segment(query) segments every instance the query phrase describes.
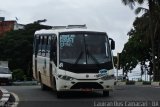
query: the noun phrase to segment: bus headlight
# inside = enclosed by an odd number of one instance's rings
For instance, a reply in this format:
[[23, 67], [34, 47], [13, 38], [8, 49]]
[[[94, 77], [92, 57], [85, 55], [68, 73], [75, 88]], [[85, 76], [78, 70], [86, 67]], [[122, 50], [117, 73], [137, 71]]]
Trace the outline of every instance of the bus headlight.
[[61, 75], [58, 75], [59, 78], [65, 80], [70, 80], [70, 81], [74, 79], [73, 77]]

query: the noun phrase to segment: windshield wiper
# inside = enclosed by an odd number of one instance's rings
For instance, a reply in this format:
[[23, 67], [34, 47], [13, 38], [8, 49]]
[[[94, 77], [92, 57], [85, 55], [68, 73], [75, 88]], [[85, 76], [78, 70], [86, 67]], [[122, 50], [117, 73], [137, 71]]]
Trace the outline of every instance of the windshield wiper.
[[76, 60], [74, 64], [75, 65], [78, 63], [84, 52], [82, 50], [81, 52]]
[[88, 61], [87, 60], [87, 56], [90, 56], [96, 64], [99, 69], [99, 63], [95, 57], [88, 51], [88, 45], [87, 47], [85, 36], [83, 36], [84, 38], [85, 47], [86, 57], [86, 64]]
[[92, 58], [92, 59], [98, 67], [99, 69], [99, 63], [97, 59], [89, 52], [87, 46], [86, 47], [86, 54]]

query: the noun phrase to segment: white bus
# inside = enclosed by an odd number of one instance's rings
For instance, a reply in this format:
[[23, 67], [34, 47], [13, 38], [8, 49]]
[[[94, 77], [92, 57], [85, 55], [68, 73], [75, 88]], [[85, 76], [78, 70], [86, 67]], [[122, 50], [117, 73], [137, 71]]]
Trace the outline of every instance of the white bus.
[[114, 75], [113, 58], [112, 51], [115, 47], [115, 44], [113, 40], [108, 38], [107, 34], [101, 31], [89, 30], [85, 26], [76, 26], [56, 27], [50, 30], [42, 30], [36, 31], [34, 37], [33, 60], [33, 75], [35, 79], [41, 83], [41, 89], [51, 88], [57, 92], [57, 97], [61, 97], [63, 95], [62, 92], [69, 91], [103, 91], [103, 96], [109, 96], [109, 91], [113, 89], [114, 84], [115, 80]]

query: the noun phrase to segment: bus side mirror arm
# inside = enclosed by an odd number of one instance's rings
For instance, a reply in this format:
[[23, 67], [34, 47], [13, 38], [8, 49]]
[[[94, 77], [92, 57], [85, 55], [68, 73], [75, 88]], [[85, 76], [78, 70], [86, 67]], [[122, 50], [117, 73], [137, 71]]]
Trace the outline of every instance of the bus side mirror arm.
[[115, 41], [111, 38], [108, 39], [111, 41], [111, 50], [114, 50], [115, 48]]

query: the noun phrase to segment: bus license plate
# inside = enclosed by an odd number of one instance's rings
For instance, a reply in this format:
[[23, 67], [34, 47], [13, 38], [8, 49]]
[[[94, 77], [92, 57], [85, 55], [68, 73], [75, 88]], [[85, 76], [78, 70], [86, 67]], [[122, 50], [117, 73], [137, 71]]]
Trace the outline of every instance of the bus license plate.
[[81, 89], [81, 91], [89, 92], [93, 90], [91, 89]]

